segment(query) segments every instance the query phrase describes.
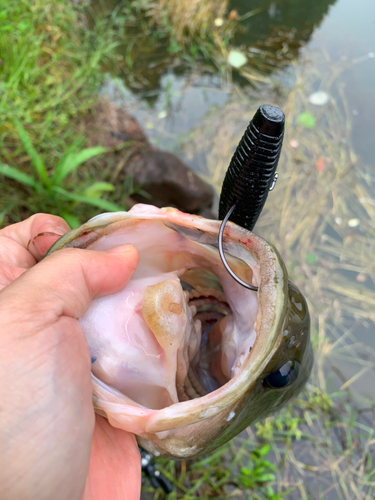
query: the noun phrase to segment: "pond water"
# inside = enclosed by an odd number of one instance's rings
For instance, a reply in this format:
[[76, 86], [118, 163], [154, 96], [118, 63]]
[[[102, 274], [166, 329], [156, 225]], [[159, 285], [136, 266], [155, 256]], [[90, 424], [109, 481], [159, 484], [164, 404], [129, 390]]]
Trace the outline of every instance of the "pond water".
[[[274, 67], [277, 72], [284, 67], [287, 74], [288, 63], [308, 50], [327, 51], [333, 64], [347, 62], [348, 66], [339, 77], [346, 88], [345, 93], [352, 113], [353, 139], [356, 151], [367, 164], [374, 165], [375, 160], [372, 139], [373, 124], [375, 113], [375, 61], [371, 60], [375, 57], [375, 1], [359, 0], [354, 3], [350, 0], [316, 0], [313, 5], [307, 0], [282, 0], [278, 1], [252, 0], [233, 0], [229, 7], [237, 10], [239, 15], [245, 17], [249, 11], [257, 11], [254, 15], [240, 23], [247, 29], [235, 36], [235, 42], [239, 46], [254, 47], [277, 54]], [[175, 59], [168, 51], [168, 42], [162, 38], [157, 46], [149, 46], [147, 35], [134, 28], [135, 35], [139, 38], [132, 48], [135, 59], [133, 79], [124, 78], [126, 86], [142, 101], [152, 105], [150, 111], [158, 115], [169, 106], [168, 118], [165, 133], [170, 136], [180, 137], [190, 131], [214, 105], [223, 106], [233, 89], [224, 90], [220, 77], [198, 78], [199, 72], [191, 73], [191, 66]], [[234, 81], [243, 86], [248, 86], [248, 82], [234, 73]], [[106, 0], [107, 8], [115, 7], [117, 0]], [[349, 65], [352, 60], [360, 60], [359, 64]], [[129, 50], [127, 46], [122, 48], [123, 53]], [[117, 76], [123, 77], [121, 70]]]
[[[367, 0], [282, 0], [278, 1], [234, 0], [229, 4], [243, 19], [244, 30], [240, 30], [234, 41], [239, 50], [249, 50], [254, 56], [254, 64], [259, 66], [258, 54], [266, 51], [272, 55], [272, 67], [263, 70], [270, 82], [254, 87], [234, 69], [231, 80], [224, 80], [221, 74], [196, 68], [175, 57], [168, 49], [168, 41], [161, 36], [160, 44], [153, 46], [139, 27], [134, 27], [134, 45], [120, 48], [123, 54], [131, 53], [133, 60], [132, 77], [120, 69], [107, 78], [101, 92], [114, 102], [123, 105], [136, 117], [155, 145], [174, 152], [212, 183], [218, 193], [225, 172], [236, 145], [258, 105], [267, 102], [285, 105], [286, 119], [294, 123], [286, 136], [285, 155], [278, 166], [281, 179], [267, 204], [266, 209], [255, 230], [275, 244], [285, 259], [291, 275], [311, 300], [315, 328], [329, 337], [327, 346], [319, 344], [319, 350], [324, 353], [325, 370], [331, 366], [332, 385], [350, 388], [357, 394], [375, 399], [374, 368], [375, 363], [374, 292], [375, 272], [371, 257], [375, 244], [375, 212], [373, 208], [375, 153], [374, 139], [375, 93], [375, 2]], [[319, 212], [311, 230], [314, 235], [302, 232], [294, 241], [287, 227], [288, 220], [273, 220], [271, 212], [277, 203], [286, 204], [284, 194], [293, 175], [288, 166], [291, 161], [300, 163], [302, 174], [293, 189], [301, 193], [307, 182], [311, 182], [311, 168], [325, 171], [328, 181], [323, 177], [311, 185], [319, 198], [327, 182], [338, 182], [345, 165], [356, 173], [337, 188], [332, 187], [316, 206], [311, 204], [311, 219], [315, 210]], [[300, 113], [306, 110], [315, 115], [322, 125], [319, 137], [318, 125], [308, 136], [294, 125]], [[318, 90], [326, 91], [330, 97], [330, 104], [317, 108], [308, 103], [309, 94]], [[294, 215], [299, 206], [297, 202], [290, 223], [297, 226], [311, 223], [308, 217], [303, 221]], [[324, 126], [331, 137], [325, 145]], [[360, 194], [354, 192], [354, 186], [364, 187]], [[256, 13], [249, 18], [245, 14], [250, 10]], [[311, 237], [311, 250], [305, 248]], [[304, 259], [303, 266], [297, 263], [300, 258]], [[335, 170], [330, 178], [327, 170]], [[293, 243], [284, 243], [289, 236]], [[316, 291], [310, 292], [311, 282]], [[320, 232], [319, 241], [314, 234]]]

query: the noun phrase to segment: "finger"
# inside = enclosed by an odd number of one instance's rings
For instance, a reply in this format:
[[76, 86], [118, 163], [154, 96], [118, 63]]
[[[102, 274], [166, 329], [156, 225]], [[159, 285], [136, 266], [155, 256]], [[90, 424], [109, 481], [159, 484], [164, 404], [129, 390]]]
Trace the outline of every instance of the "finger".
[[3, 288], [11, 283], [22, 274], [25, 272], [25, 268], [17, 267], [12, 267], [8, 265], [1, 262], [0, 263], [0, 290], [4, 289]]
[[[30, 252], [38, 262], [56, 239], [70, 230], [69, 226], [62, 218], [47, 214], [36, 214], [22, 222], [8, 226], [1, 231], [0, 234], [18, 243]], [[43, 238], [39, 238], [33, 241], [35, 237], [42, 233], [56, 233], [55, 237], [50, 236]]]
[[33, 253], [37, 255], [37, 261], [39, 261], [41, 257], [45, 255], [50, 248], [64, 233], [58, 233], [47, 231], [39, 233], [33, 238], [29, 242], [28, 247], [28, 251]]
[[1, 262], [9, 266], [17, 267], [21, 267], [27, 269], [31, 267], [36, 264], [36, 261], [32, 254], [25, 248], [21, 245], [8, 237], [2, 236], [0, 231], [0, 262]]
[[5, 289], [0, 292], [0, 316], [10, 310], [12, 311], [12, 321], [18, 320], [26, 328], [20, 328], [20, 336], [24, 330], [26, 334], [31, 334], [31, 327], [37, 330], [55, 322], [58, 317], [65, 316], [78, 319], [86, 312], [93, 298], [114, 293], [123, 288], [137, 267], [139, 259], [138, 250], [132, 245], [125, 245], [118, 248], [119, 252], [106, 252], [77, 249], [65, 249], [55, 252], [27, 271]]
[[140, 456], [134, 435], [128, 433], [119, 429], [112, 427], [105, 418], [96, 414], [96, 422], [93, 439], [89, 471], [86, 483], [85, 492], [83, 500], [139, 500], [140, 496], [141, 482], [141, 465]]

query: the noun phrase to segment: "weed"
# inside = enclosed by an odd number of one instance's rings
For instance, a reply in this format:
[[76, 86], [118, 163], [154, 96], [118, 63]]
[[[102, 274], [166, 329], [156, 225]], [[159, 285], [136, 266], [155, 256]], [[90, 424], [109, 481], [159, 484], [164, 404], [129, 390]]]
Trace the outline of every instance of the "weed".
[[16, 121], [16, 125], [20, 139], [30, 158], [30, 163], [34, 170], [34, 175], [27, 174], [16, 168], [0, 162], [0, 174], [15, 180], [29, 190], [31, 196], [39, 200], [39, 211], [48, 213], [53, 212], [62, 217], [73, 227], [78, 227], [80, 223], [79, 219], [71, 213], [75, 205], [81, 203], [94, 206], [101, 209], [112, 211], [119, 211], [122, 207], [101, 198], [102, 192], [114, 191], [115, 187], [111, 184], [106, 182], [96, 182], [86, 187], [74, 186], [67, 190], [62, 187], [67, 177], [86, 161], [105, 152], [106, 148], [98, 147], [88, 148], [75, 152], [73, 146], [60, 160], [55, 167], [47, 168], [41, 155], [37, 153], [26, 131], [20, 122]]
[[[244, 48], [248, 63], [238, 69], [232, 67], [228, 61], [228, 57], [235, 44], [235, 34], [245, 28], [236, 20], [232, 20], [226, 12], [228, 0], [196, 2], [188, 2], [159, 0], [151, 3], [138, 0], [132, 2], [118, 1], [115, 10], [106, 9], [104, 0], [101, 4], [103, 10], [95, 9], [94, 15], [104, 15], [112, 20], [116, 33], [116, 39], [120, 45], [118, 52], [119, 57], [114, 70], [123, 72], [128, 86], [135, 92], [146, 92], [159, 87], [161, 72], [171, 67], [179, 73], [199, 68], [200, 72], [220, 74], [225, 81], [230, 80], [233, 71], [243, 76], [242, 80], [253, 84], [268, 81], [265, 71], [270, 71], [272, 66], [264, 59], [273, 60], [273, 55], [258, 51], [253, 53], [250, 46]], [[216, 25], [217, 20], [223, 21]]]
[[196, 38], [197, 36], [201, 39], [208, 37], [210, 32], [215, 25], [215, 20], [219, 19], [222, 21], [216, 24], [224, 25], [228, 4], [228, 0], [207, 0], [203, 2], [199, 0], [194, 0], [185, 3], [178, 0], [158, 0], [153, 7], [151, 12], [162, 25], [166, 26], [169, 22], [173, 27], [175, 39], [180, 43], [184, 44], [189, 40]]
[[238, 483], [241, 489], [251, 490], [252, 494], [252, 498], [257, 499], [281, 500], [288, 492], [281, 494], [275, 492], [273, 486], [276, 481], [276, 475], [277, 467], [266, 458], [270, 451], [271, 447], [269, 444], [265, 444], [251, 451], [250, 454], [247, 466], [240, 468], [240, 473], [238, 477]]

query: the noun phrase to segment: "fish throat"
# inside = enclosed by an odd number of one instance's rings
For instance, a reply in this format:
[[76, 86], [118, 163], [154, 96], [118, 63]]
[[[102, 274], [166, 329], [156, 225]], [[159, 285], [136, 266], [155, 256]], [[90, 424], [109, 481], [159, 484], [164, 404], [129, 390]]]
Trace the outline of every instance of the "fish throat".
[[228, 375], [223, 373], [220, 362], [222, 333], [220, 329], [220, 322], [231, 313], [230, 307], [227, 302], [224, 293], [218, 290], [201, 288], [198, 290], [193, 289], [189, 291], [188, 304], [192, 312], [195, 328], [199, 330], [201, 338], [199, 353], [194, 353], [193, 349], [190, 350], [189, 365], [188, 372], [182, 387], [179, 383], [177, 374], [176, 380], [179, 401], [184, 401], [201, 397], [217, 389], [229, 380]]
[[[175, 371], [175, 392], [169, 383], [170, 404], [200, 398], [218, 389], [230, 380], [235, 356], [231, 339], [233, 331], [233, 319], [231, 309], [218, 278], [208, 270], [194, 268], [187, 271], [178, 271], [179, 279], [172, 278], [147, 287], [144, 293], [141, 314], [155, 340], [162, 347], [162, 362], [170, 372]], [[194, 287], [184, 280], [196, 281], [199, 275], [201, 285], [205, 279], [215, 284], [217, 288], [198, 286]], [[161, 398], [167, 406], [165, 398]]]

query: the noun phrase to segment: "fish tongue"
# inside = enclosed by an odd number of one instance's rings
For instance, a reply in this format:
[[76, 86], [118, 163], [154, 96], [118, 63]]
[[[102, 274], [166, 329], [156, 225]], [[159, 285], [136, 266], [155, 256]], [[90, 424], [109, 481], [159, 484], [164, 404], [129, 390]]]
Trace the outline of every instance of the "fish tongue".
[[143, 318], [163, 350], [165, 355], [165, 366], [169, 381], [167, 389], [171, 397], [173, 402], [178, 402], [178, 398], [176, 385], [180, 385], [185, 379], [188, 368], [188, 356], [186, 356], [186, 334], [188, 330], [188, 324], [191, 323], [191, 314], [187, 302], [187, 293], [183, 291], [179, 279], [170, 279], [148, 286], [145, 291], [141, 311]]
[[94, 375], [105, 384], [119, 391], [127, 397], [148, 408], [157, 409], [163, 408], [179, 401], [176, 388], [177, 379], [176, 373], [186, 376], [188, 359], [186, 352], [189, 346], [189, 338], [185, 339], [185, 329], [192, 330], [194, 326], [191, 311], [187, 303], [187, 293], [182, 290], [177, 273], [173, 272], [146, 278], [133, 279], [118, 293], [96, 299], [92, 302], [88, 311], [80, 320], [81, 325], [88, 342], [92, 359], [92, 370]]

